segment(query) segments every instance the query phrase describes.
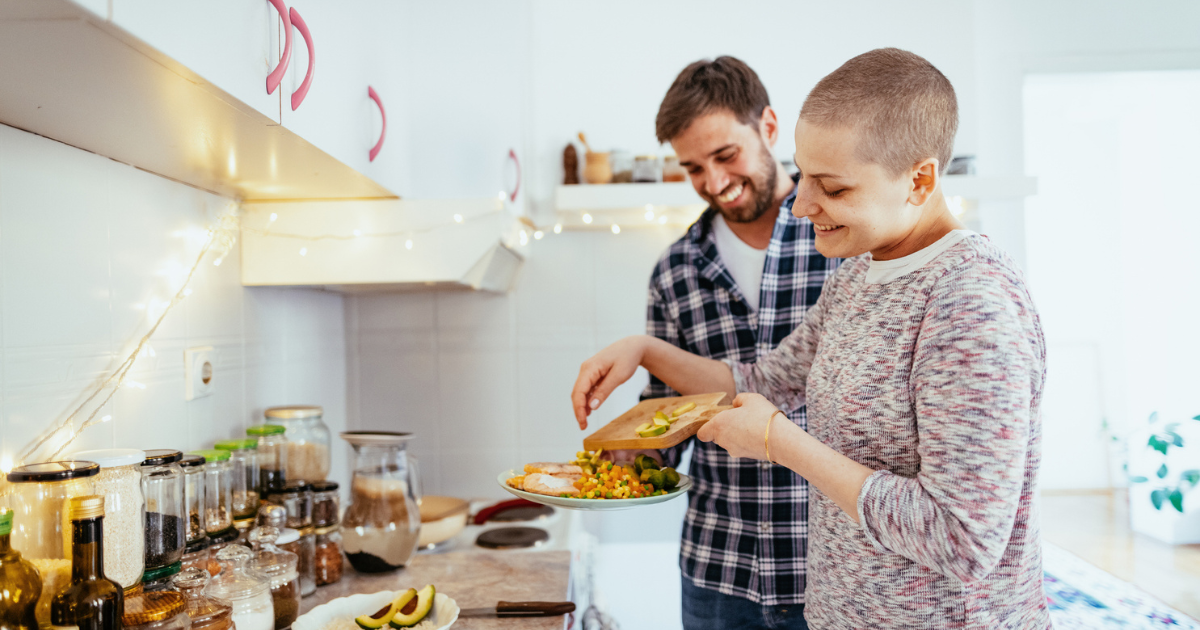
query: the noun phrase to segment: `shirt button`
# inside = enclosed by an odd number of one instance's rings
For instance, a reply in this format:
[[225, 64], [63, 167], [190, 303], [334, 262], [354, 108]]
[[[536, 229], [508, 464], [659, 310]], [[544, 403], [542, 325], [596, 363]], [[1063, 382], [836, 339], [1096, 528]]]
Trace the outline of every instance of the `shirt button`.
[[765, 470], [771, 468], [772, 464], [771, 462], [765, 461], [761, 461], [760, 464], [761, 468]]
[[770, 523], [768, 522], [761, 522], [760, 525], [760, 530], [764, 532], [769, 531], [770, 527]]

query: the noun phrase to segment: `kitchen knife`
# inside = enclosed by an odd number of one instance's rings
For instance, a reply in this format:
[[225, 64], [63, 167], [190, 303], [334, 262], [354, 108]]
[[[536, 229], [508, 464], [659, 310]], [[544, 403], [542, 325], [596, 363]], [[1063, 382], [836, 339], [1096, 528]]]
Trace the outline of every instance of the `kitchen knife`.
[[511, 602], [499, 601], [495, 607], [464, 609], [459, 612], [459, 617], [478, 617], [495, 618], [518, 617], [545, 617], [558, 616], [574, 612], [576, 607], [573, 602], [538, 602], [534, 601], [520, 602]]

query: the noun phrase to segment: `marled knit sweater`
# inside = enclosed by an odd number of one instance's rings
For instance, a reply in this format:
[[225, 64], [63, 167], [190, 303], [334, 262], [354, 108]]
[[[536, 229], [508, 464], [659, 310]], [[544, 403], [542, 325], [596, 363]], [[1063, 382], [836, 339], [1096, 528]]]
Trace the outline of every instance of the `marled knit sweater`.
[[1043, 629], [1051, 626], [1042, 586], [1042, 555], [1035, 493], [1040, 456], [1040, 405], [1045, 373], [1045, 346], [1040, 323], [1023, 278], [1012, 260], [983, 236], [970, 235], [912, 273], [878, 285], [866, 282], [869, 255], [847, 260], [829, 280], [803, 324], [758, 363], [733, 365], [739, 391], [758, 392], [786, 411], [807, 403], [809, 432], [834, 450], [876, 471], [863, 485], [858, 500], [859, 524], [814, 487], [811, 513], [806, 617], [813, 629]]

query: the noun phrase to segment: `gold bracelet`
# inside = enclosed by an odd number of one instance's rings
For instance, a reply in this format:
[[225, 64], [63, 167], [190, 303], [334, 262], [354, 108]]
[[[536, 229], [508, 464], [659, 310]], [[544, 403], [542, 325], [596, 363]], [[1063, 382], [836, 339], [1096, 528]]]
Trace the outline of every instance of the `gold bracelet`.
[[775, 415], [784, 413], [783, 411], [778, 410], [772, 414], [768, 420], [768, 424], [766, 430], [764, 440], [764, 446], [767, 457], [767, 461], [773, 462], [769, 452], [769, 435], [772, 422]]

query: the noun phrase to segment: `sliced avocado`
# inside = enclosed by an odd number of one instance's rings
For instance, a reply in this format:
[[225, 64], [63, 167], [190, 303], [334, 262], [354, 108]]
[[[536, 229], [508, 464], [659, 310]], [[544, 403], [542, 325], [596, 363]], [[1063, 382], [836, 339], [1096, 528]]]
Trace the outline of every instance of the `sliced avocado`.
[[671, 420], [664, 418], [655, 418], [653, 422], [655, 426], [659, 426], [668, 427], [671, 425]]
[[420, 622], [430, 612], [436, 592], [435, 587], [431, 584], [417, 592], [416, 598], [399, 609], [389, 623], [393, 628], [404, 628], [413, 626]]
[[664, 426], [657, 426], [648, 430], [638, 432], [639, 436], [644, 438], [653, 437], [664, 434], [667, 430], [668, 427]]
[[377, 630], [388, 624], [397, 612], [417, 596], [417, 591], [410, 588], [402, 593], [395, 599], [375, 613], [370, 615], [362, 615], [355, 618], [356, 625], [365, 630]]

